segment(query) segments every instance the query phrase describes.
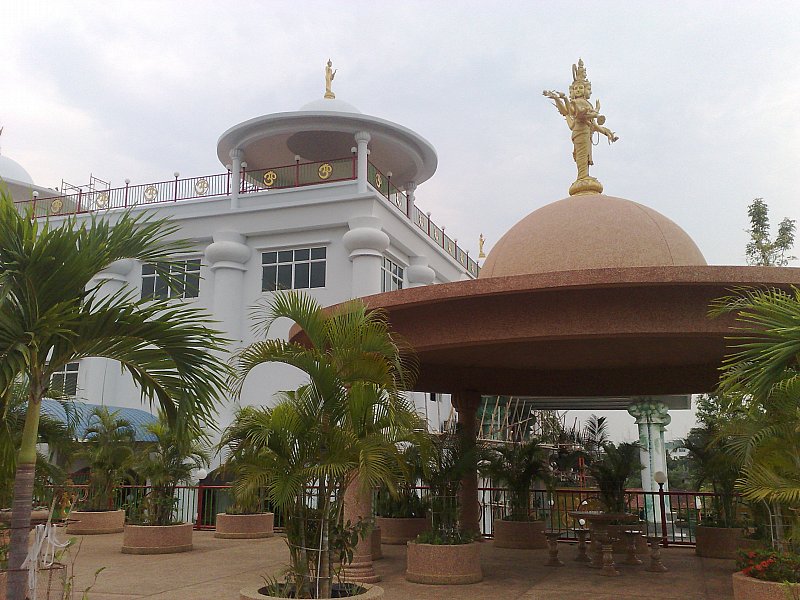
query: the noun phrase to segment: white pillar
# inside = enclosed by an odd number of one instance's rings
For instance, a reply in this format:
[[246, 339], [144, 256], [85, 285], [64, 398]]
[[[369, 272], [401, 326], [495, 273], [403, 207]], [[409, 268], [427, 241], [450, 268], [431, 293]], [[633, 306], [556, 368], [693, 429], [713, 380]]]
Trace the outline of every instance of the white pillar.
[[231, 159], [231, 209], [239, 209], [239, 193], [241, 182], [241, 166], [243, 155], [243, 150], [236, 148], [230, 151], [229, 155]]
[[412, 181], [405, 184], [405, 190], [408, 202], [407, 211], [407, 216], [412, 219], [414, 218], [415, 195], [415, 191], [417, 187], [416, 182]]
[[431, 285], [435, 278], [435, 273], [433, 269], [429, 267], [427, 257], [423, 256], [410, 257], [410, 263], [406, 270], [406, 277], [410, 287], [417, 287]]
[[352, 271], [352, 297], [360, 297], [381, 293], [381, 270], [384, 253], [390, 242], [388, 235], [380, 229], [382, 224], [379, 218], [372, 216], [363, 216], [354, 218], [348, 221], [349, 229], [342, 238], [346, 249], [350, 252], [349, 256], [353, 264]]
[[213, 242], [205, 249], [205, 256], [214, 275], [213, 290], [213, 311], [226, 335], [235, 342], [242, 342], [242, 329], [244, 309], [244, 273], [247, 269], [246, 265], [252, 254], [251, 248], [247, 246], [245, 236], [233, 231], [221, 231], [213, 234]]
[[[652, 398], [640, 398], [628, 407], [628, 411], [636, 420], [639, 430], [640, 456], [644, 467], [642, 471], [642, 487], [644, 491], [656, 493], [660, 490], [654, 479], [655, 472], [661, 471], [667, 474], [666, 448], [664, 442], [664, 427], [672, 421], [668, 413], [668, 408], [664, 403]], [[662, 520], [660, 506], [656, 496], [648, 495], [645, 502], [648, 521], [659, 524]], [[669, 520], [670, 503], [666, 500], [665, 505], [666, 516]], [[668, 491], [668, 485], [664, 484], [664, 491]]]
[[357, 143], [357, 161], [358, 165], [357, 180], [357, 188], [359, 193], [363, 193], [367, 192], [368, 158], [368, 143], [371, 139], [370, 133], [364, 131], [360, 131], [355, 134], [355, 139]]
[[[79, 372], [79, 378], [85, 381], [83, 391], [79, 390], [79, 396], [83, 396], [90, 403], [115, 406], [126, 403], [118, 397], [118, 382], [121, 376], [119, 362], [99, 357], [81, 361]], [[105, 298], [123, 291], [132, 291], [126, 289], [129, 285], [128, 277], [138, 262], [130, 258], [116, 261], [94, 276], [90, 285], [100, 284], [98, 292], [98, 297]]]

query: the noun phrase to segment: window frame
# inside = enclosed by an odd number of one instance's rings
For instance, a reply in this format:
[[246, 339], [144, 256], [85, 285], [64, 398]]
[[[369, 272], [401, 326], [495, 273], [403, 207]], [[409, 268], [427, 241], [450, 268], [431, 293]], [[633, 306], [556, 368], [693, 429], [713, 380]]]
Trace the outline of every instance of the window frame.
[[[71, 398], [77, 397], [78, 387], [78, 379], [80, 371], [80, 361], [71, 361], [61, 366], [58, 370], [51, 373], [50, 380], [49, 389], [55, 389], [55, 384], [54, 382], [57, 378], [61, 384], [59, 388], [61, 395]], [[71, 383], [68, 388], [67, 380], [74, 378], [74, 387]], [[72, 388], [72, 392], [68, 391]]]
[[[180, 282], [177, 287], [168, 286], [166, 280], [160, 276], [159, 264], [147, 263], [141, 263], [141, 274], [140, 297], [143, 300], [194, 300], [199, 298], [201, 276], [203, 265], [202, 256], [196, 255], [177, 257], [173, 260], [160, 264], [169, 266], [169, 273]], [[196, 287], [190, 288], [187, 284], [187, 275], [190, 273], [194, 274], [192, 278], [196, 283]], [[194, 292], [192, 295], [187, 295], [187, 289]], [[152, 287], [146, 284], [152, 280]], [[146, 287], [150, 288], [146, 293]], [[189, 269], [190, 263], [193, 268]]]
[[[261, 249], [261, 293], [270, 293], [283, 290], [301, 290], [324, 289], [327, 285], [327, 274], [328, 248], [327, 244], [311, 244], [295, 246], [265, 249]], [[298, 275], [300, 279], [298, 285]], [[321, 285], [319, 280], [321, 276]]]
[[[391, 257], [384, 256], [382, 261], [381, 270], [381, 288], [382, 292], [389, 292], [404, 289], [405, 279], [405, 273], [406, 267]], [[390, 282], [389, 289], [386, 289], [387, 280]]]

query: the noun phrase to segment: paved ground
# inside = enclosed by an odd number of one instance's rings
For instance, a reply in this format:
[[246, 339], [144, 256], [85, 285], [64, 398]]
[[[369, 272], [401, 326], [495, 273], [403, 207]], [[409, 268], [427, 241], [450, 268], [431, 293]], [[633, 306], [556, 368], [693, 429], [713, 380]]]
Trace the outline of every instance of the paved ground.
[[[465, 586], [432, 586], [408, 583], [404, 579], [405, 547], [383, 545], [385, 558], [376, 562], [376, 570], [384, 578], [380, 584], [386, 591], [385, 600], [488, 599], [553, 600], [572, 599], [620, 600], [635, 599], [726, 600], [732, 598], [731, 583], [732, 561], [697, 558], [692, 549], [672, 548], [662, 551], [663, 561], [671, 572], [663, 574], [648, 573], [640, 567], [620, 567], [622, 575], [616, 578], [607, 578], [579, 563], [573, 562], [574, 546], [563, 546], [561, 554], [567, 564], [561, 568], [544, 567], [548, 552], [541, 550], [534, 551], [496, 549], [488, 542], [481, 546], [484, 582]], [[89, 596], [90, 600], [129, 600], [141, 598], [164, 600], [238, 600], [238, 590], [246, 585], [255, 585], [261, 583], [261, 575], [278, 572], [288, 559], [285, 544], [282, 537], [259, 540], [220, 540], [213, 538], [212, 532], [194, 532], [194, 551], [182, 554], [151, 556], [123, 555], [120, 551], [122, 534], [85, 537], [75, 562], [76, 588], [82, 591], [90, 582], [92, 573], [99, 567], [105, 567]]]

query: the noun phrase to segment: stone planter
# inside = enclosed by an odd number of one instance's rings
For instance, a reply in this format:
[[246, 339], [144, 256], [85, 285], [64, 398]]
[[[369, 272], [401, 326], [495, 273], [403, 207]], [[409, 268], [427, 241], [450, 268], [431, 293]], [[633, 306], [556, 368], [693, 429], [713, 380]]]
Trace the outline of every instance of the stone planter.
[[125, 523], [125, 511], [121, 509], [112, 511], [73, 511], [69, 514], [66, 532], [69, 535], [92, 535], [118, 533], [123, 532]]
[[784, 600], [795, 597], [791, 593], [800, 594], [800, 584], [789, 584], [764, 581], [745, 575], [741, 571], [733, 574], [732, 578], [733, 582], [733, 594], [734, 600]]
[[158, 526], [125, 525], [124, 530], [122, 553], [131, 554], [161, 554], [185, 552], [192, 550], [192, 537], [193, 523], [184, 523], [179, 525]]
[[430, 520], [427, 518], [396, 518], [376, 517], [376, 526], [381, 529], [381, 543], [392, 545], [404, 545], [409, 541], [414, 540], [421, 533], [430, 529]]
[[216, 516], [216, 523], [214, 537], [225, 539], [255, 539], [271, 537], [274, 535], [274, 513], [242, 514], [236, 514], [218, 513]]
[[469, 544], [455, 545], [436, 545], [407, 542], [407, 569], [405, 575], [406, 580], [417, 583], [451, 585], [477, 583], [483, 579], [480, 558], [480, 545], [474, 542]]
[[[254, 586], [240, 590], [240, 600], [278, 600], [278, 597], [262, 594], [258, 591], [264, 586]], [[361, 600], [372, 600], [384, 597], [384, 589], [375, 585], [360, 583], [358, 585], [367, 591], [352, 597]]]
[[381, 547], [382, 541], [382, 531], [380, 527], [376, 527], [372, 529], [371, 536], [371, 552], [373, 561], [378, 560], [384, 558]]
[[696, 554], [701, 557], [714, 558], [732, 559], [736, 558], [738, 549], [742, 543], [742, 528], [732, 528], [710, 527], [699, 526], [695, 528], [696, 542]]
[[544, 534], [545, 524], [543, 521], [515, 521], [495, 519], [493, 523], [494, 541], [494, 546], [500, 548], [543, 549], [547, 548], [547, 540]]

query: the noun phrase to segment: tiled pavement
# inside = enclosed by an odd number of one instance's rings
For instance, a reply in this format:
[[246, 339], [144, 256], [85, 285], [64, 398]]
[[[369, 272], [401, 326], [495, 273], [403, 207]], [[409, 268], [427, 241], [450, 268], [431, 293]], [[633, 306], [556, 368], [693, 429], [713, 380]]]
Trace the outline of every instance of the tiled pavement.
[[[483, 599], [555, 600], [578, 599], [617, 600], [639, 599], [726, 600], [732, 598], [731, 583], [732, 561], [697, 558], [691, 548], [669, 548], [662, 552], [663, 562], [671, 571], [663, 574], [648, 573], [640, 567], [620, 567], [621, 577], [608, 578], [571, 560], [576, 548], [564, 544], [560, 553], [567, 565], [560, 568], [544, 567], [548, 551], [495, 549], [489, 541], [481, 547], [484, 582], [463, 586], [434, 586], [409, 583], [402, 577], [405, 566], [405, 547], [383, 545], [384, 558], [376, 562], [376, 570], [383, 578], [386, 600]], [[194, 532], [194, 551], [181, 554], [145, 556], [121, 554], [122, 534], [85, 536], [75, 562], [76, 589], [82, 590], [90, 583], [92, 574], [100, 567], [105, 567], [89, 596], [90, 600], [129, 600], [141, 598], [165, 600], [238, 600], [238, 589], [260, 583], [262, 575], [277, 573], [287, 561], [287, 553], [284, 538], [278, 537], [262, 540], [220, 540], [213, 538], [213, 532]]]

